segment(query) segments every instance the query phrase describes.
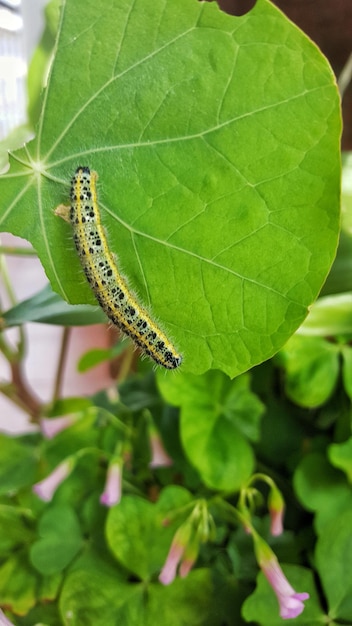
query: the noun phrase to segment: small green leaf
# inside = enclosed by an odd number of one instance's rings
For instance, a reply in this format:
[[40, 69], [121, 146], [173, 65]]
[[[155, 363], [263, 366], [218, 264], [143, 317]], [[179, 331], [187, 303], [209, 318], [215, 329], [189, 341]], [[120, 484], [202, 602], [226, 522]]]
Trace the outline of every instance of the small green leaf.
[[162, 520], [172, 510], [183, 506], [189, 502], [190, 496], [186, 490], [179, 487], [170, 487], [163, 490], [157, 503], [153, 505], [147, 501], [135, 496], [124, 496], [118, 506], [111, 508], [108, 515], [106, 530], [108, 543], [112, 552], [122, 565], [141, 579], [146, 580], [153, 574], [160, 570], [168, 552], [175, 529], [173, 525], [166, 527], [162, 527]]
[[306, 319], [298, 329], [297, 334], [302, 335], [325, 337], [348, 335], [352, 335], [352, 294], [348, 293], [345, 293], [332, 296], [321, 297], [313, 304]]
[[16, 553], [2, 564], [0, 568], [0, 606], [4, 606], [9, 607], [15, 614], [24, 615], [35, 605], [37, 597], [37, 590], [39, 579], [37, 574], [28, 562], [27, 554], [24, 550]]
[[91, 399], [82, 397], [70, 397], [66, 398], [59, 398], [51, 407], [50, 413], [46, 415], [52, 417], [63, 416], [65, 415], [82, 412], [84, 416], [88, 415], [93, 416], [97, 409], [94, 406]]
[[41, 538], [31, 545], [30, 555], [31, 561], [35, 568], [41, 573], [45, 575], [51, 575], [62, 571], [72, 560], [76, 555], [82, 546], [82, 537], [78, 519], [73, 509], [65, 505], [52, 507], [43, 513], [39, 526], [39, 533]]
[[77, 365], [77, 370], [81, 373], [85, 372], [97, 366], [104, 362], [109, 361], [115, 358], [121, 354], [126, 348], [126, 343], [125, 345], [122, 341], [117, 343], [109, 349], [94, 349], [90, 350], [83, 355], [80, 359]]
[[221, 608], [217, 606], [217, 599], [214, 593], [211, 571], [206, 569], [198, 569], [193, 571], [184, 579], [177, 578], [171, 585], [165, 587], [161, 585], [150, 585], [148, 599], [148, 605], [146, 625], [151, 626], [161, 625], [174, 626], [221, 626], [224, 622]]
[[287, 343], [277, 356], [277, 360], [285, 369], [285, 389], [289, 398], [299, 405], [308, 408], [314, 408], [326, 402], [332, 394], [337, 382], [339, 371], [339, 346], [317, 337], [302, 337], [296, 334]]
[[17, 617], [16, 626], [62, 626], [63, 623], [59, 615], [58, 608], [56, 603], [38, 603], [33, 609], [29, 611], [24, 618], [18, 619]]
[[249, 375], [242, 375], [233, 381], [229, 392], [225, 400], [224, 407], [224, 414], [243, 435], [252, 441], [257, 442], [260, 437], [260, 431], [261, 419], [265, 410], [265, 406], [254, 393], [251, 392], [250, 385], [251, 379]]
[[0, 433], [0, 494], [6, 494], [12, 491], [16, 491], [25, 486], [30, 485], [33, 481], [37, 465], [37, 461], [35, 449], [20, 440]]
[[42, 603], [46, 603], [54, 601], [57, 597], [61, 586], [63, 577], [61, 573], [56, 574], [47, 576], [41, 576], [38, 592], [38, 597]]
[[351, 531], [352, 527], [352, 512], [350, 507], [350, 510], [338, 515], [325, 526], [318, 540], [316, 547], [315, 558], [316, 566], [320, 574], [322, 582], [328, 602], [329, 610], [329, 617], [343, 623], [350, 623], [352, 614], [352, 580], [351, 573], [352, 551]]
[[88, 305], [68, 305], [58, 294], [54, 293], [49, 284], [44, 288], [33, 296], [10, 309], [2, 315], [1, 322], [2, 328], [6, 328], [14, 326], [22, 325], [28, 322], [34, 322], [68, 326], [79, 326], [107, 322], [107, 318], [99, 308]]
[[8, 506], [0, 504], [0, 554], [2, 559], [9, 553], [16, 550], [23, 544], [28, 544], [33, 538], [34, 532], [28, 522], [28, 518], [24, 516], [21, 510], [14, 506]]
[[[234, 382], [220, 372], [212, 371], [202, 376], [185, 375], [181, 373], [174, 377], [166, 377], [159, 373], [157, 378], [160, 389], [164, 397], [169, 403], [181, 407], [181, 437], [184, 449], [190, 461], [197, 469], [206, 485], [217, 490], [236, 491], [250, 475], [254, 465], [254, 456], [251, 448], [241, 431], [249, 430], [256, 437], [257, 429], [255, 423], [263, 411], [263, 406], [256, 396], [249, 389], [248, 378], [237, 378]], [[251, 426], [244, 426], [246, 415]]]
[[344, 443], [330, 445], [328, 453], [332, 465], [342, 470], [346, 474], [348, 479], [351, 484], [352, 482], [352, 437]]
[[352, 491], [345, 478], [342, 473], [331, 466], [323, 455], [317, 453], [313, 453], [306, 456], [301, 462], [297, 468], [294, 477], [294, 487], [299, 499], [308, 511], [316, 512], [315, 527], [319, 535], [325, 527], [331, 520], [335, 518], [337, 513], [342, 514], [347, 511], [352, 509]]

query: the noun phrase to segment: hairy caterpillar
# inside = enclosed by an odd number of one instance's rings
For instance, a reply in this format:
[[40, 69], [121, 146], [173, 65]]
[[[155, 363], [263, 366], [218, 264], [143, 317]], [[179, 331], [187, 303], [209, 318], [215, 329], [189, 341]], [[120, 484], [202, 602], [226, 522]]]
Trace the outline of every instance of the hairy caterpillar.
[[98, 204], [96, 187], [97, 173], [86, 167], [78, 167], [72, 179], [71, 186], [71, 207], [59, 206], [55, 213], [73, 225], [74, 241], [84, 272], [97, 300], [109, 319], [125, 333], [148, 355], [158, 364], [168, 369], [175, 369], [181, 364], [182, 358], [170, 341], [151, 318], [148, 313], [138, 302], [135, 297], [129, 290], [125, 280], [118, 269], [113, 255], [110, 251], [103, 226], [102, 226]]

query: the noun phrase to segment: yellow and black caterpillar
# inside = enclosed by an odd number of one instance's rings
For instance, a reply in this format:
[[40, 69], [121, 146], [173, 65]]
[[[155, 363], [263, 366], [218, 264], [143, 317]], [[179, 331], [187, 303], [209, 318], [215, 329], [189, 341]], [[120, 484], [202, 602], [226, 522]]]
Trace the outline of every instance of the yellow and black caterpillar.
[[113, 255], [110, 251], [101, 219], [97, 199], [96, 182], [98, 174], [87, 167], [78, 167], [72, 179], [71, 186], [71, 207], [59, 207], [56, 213], [72, 224], [75, 245], [85, 274], [98, 302], [110, 320], [132, 339], [138, 346], [158, 364], [168, 369], [175, 369], [181, 364], [182, 358], [171, 342], [150, 317], [148, 313], [139, 303], [128, 287], [126, 281], [118, 269]]

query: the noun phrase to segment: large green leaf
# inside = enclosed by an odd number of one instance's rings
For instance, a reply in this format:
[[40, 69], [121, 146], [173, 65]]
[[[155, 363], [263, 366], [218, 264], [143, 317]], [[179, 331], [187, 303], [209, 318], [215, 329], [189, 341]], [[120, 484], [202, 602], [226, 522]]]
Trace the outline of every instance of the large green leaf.
[[335, 260], [330, 271], [321, 293], [325, 295], [332, 294], [338, 294], [352, 290], [352, 190], [351, 186], [352, 166], [352, 152], [344, 152], [342, 156], [341, 214], [341, 228], [338, 248]]
[[160, 584], [149, 583], [142, 585], [136, 582], [128, 584], [100, 570], [92, 571], [81, 569], [69, 574], [64, 584], [60, 600], [60, 607], [65, 624], [72, 626], [158, 626], [164, 624], [168, 626], [217, 626], [221, 623], [222, 613], [215, 603], [214, 585], [209, 570], [199, 569], [191, 572], [185, 580], [178, 579], [170, 586], [164, 587]]
[[119, 624], [126, 624], [126, 626], [136, 626], [143, 623], [143, 586], [125, 583], [111, 574], [107, 574], [104, 570], [79, 569], [70, 573], [65, 581], [60, 598], [60, 608], [64, 620], [62, 623], [74, 626], [115, 626]]
[[70, 178], [78, 165], [87, 165], [99, 172], [99, 199], [112, 248], [119, 253], [121, 264], [146, 305], [151, 305], [184, 356], [183, 370], [199, 373], [215, 367], [233, 376], [272, 355], [297, 328], [320, 289], [335, 255], [338, 227], [340, 162], [339, 155], [340, 114], [337, 90], [330, 67], [315, 46], [267, 0], [258, 0], [252, 12], [237, 18], [221, 12], [216, 3], [201, 3], [195, 0], [101, 0], [64, 0], [56, 48], [35, 140], [11, 156], [11, 168], [1, 181], [0, 227], [28, 239], [36, 249], [54, 289], [72, 303], [93, 303], [70, 238], [70, 227], [52, 213], [57, 204], [68, 202]]

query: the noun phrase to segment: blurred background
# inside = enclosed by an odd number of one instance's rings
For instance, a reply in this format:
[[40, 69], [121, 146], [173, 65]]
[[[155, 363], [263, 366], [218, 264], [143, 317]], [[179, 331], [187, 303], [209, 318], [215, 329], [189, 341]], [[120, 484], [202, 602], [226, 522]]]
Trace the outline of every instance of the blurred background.
[[28, 64], [41, 35], [44, 25], [43, 9], [47, 0], [0, 0], [0, 140], [7, 136], [12, 129], [26, 121], [26, 80]]

